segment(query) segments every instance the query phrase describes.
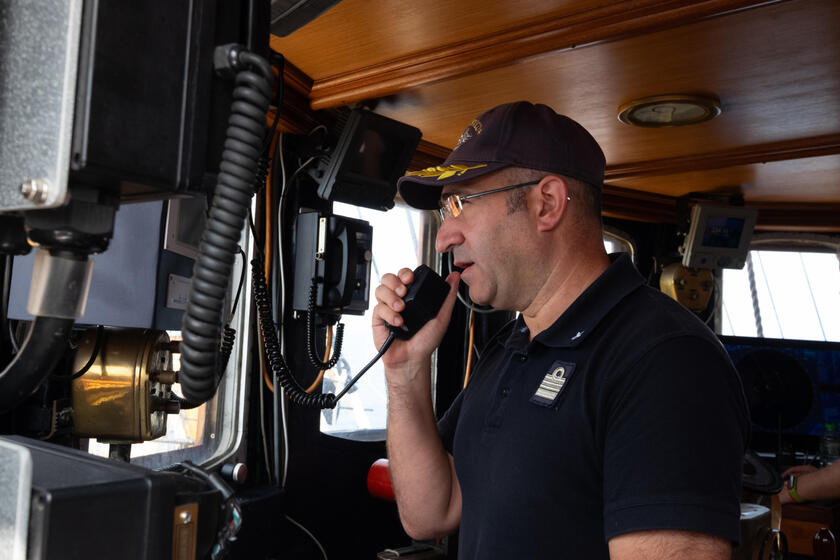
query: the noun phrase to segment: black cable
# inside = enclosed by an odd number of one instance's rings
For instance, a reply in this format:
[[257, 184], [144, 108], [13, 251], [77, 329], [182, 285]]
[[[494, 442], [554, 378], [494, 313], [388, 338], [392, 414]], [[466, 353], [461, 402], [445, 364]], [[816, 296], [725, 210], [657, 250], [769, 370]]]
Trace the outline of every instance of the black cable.
[[[219, 350], [219, 364], [214, 381], [214, 394], [227, 367], [235, 341], [236, 330], [226, 324], [223, 328], [221, 344]], [[173, 399], [179, 403], [180, 409], [185, 410], [196, 408], [205, 403], [192, 401], [173, 395]]]
[[176, 466], [200, 479], [214, 488], [221, 494], [224, 500], [222, 508], [223, 519], [216, 536], [216, 542], [211, 552], [211, 559], [220, 559], [227, 555], [230, 542], [235, 540], [242, 524], [241, 508], [234, 492], [217, 473], [204, 470], [188, 461], [184, 461]]
[[272, 317], [272, 304], [264, 273], [264, 262], [259, 254], [251, 262], [254, 290], [254, 299], [258, 314], [259, 324], [263, 337], [266, 359], [276, 379], [290, 399], [298, 405], [317, 408], [334, 408], [336, 404], [335, 394], [308, 394], [293, 377], [285, 362], [279, 347], [277, 332]]
[[244, 284], [245, 276], [245, 272], [247, 267], [246, 256], [245, 252], [239, 247], [239, 254], [242, 259], [242, 267], [240, 273], [240, 277], [237, 290], [232, 307], [231, 311], [228, 318], [228, 324], [231, 322], [238, 306], [239, 301]]
[[253, 217], [250, 207], [248, 213], [248, 225], [255, 243], [254, 244], [256, 249], [258, 253], [263, 254], [263, 249], [264, 243], [261, 239], [257, 231]]
[[220, 334], [224, 301], [232, 267], [254, 187], [254, 180], [265, 132], [265, 117], [271, 95], [271, 83], [274, 76], [268, 63], [260, 57], [248, 52], [239, 52], [237, 61], [245, 68], [236, 74], [236, 84], [219, 174], [208, 221], [201, 239], [182, 327], [180, 382], [185, 399], [191, 405], [198, 406], [214, 396], [218, 383]]
[[216, 385], [218, 385], [221, 377], [226, 370], [232, 351], [235, 341], [236, 330], [227, 325], [225, 325], [223, 329], [223, 334], [219, 352], [220, 352], [220, 366], [217, 375]]
[[275, 92], [274, 104], [275, 108], [275, 116], [269, 132], [266, 136], [263, 147], [263, 153], [270, 149], [270, 144], [276, 132], [280, 120], [281, 106], [285, 91], [284, 72], [285, 60], [282, 54], [272, 50], [269, 57], [278, 69], [278, 80]]
[[305, 323], [306, 331], [306, 351], [311, 364], [319, 369], [326, 370], [333, 368], [339, 360], [343, 341], [344, 324], [339, 322], [337, 330], [331, 358], [328, 362], [324, 362], [316, 355], [315, 348], [315, 332], [314, 323], [317, 294], [317, 280], [313, 278], [309, 294], [308, 306]]
[[254, 296], [257, 309], [260, 328], [262, 333], [265, 347], [266, 358], [272, 370], [275, 380], [275, 393], [279, 384], [291, 401], [299, 405], [316, 408], [335, 408], [337, 402], [381, 357], [388, 349], [395, 339], [395, 333], [391, 332], [375, 356], [351, 381], [337, 396], [331, 393], [325, 394], [308, 394], [293, 377], [283, 358], [279, 348], [276, 329], [272, 320], [272, 306], [263, 271], [264, 265], [259, 255], [251, 261], [254, 290]]
[[103, 338], [104, 328], [103, 324], [97, 327], [96, 339], [90, 358], [81, 369], [72, 375], [71, 379], [75, 379], [85, 374], [95, 362], [99, 354], [101, 347]]
[[314, 157], [308, 160], [298, 167], [298, 169], [294, 171], [290, 177], [289, 176], [288, 183], [291, 184], [294, 180], [301, 173], [310, 165], [315, 161]]
[[[484, 314], [491, 313], [497, 310], [491, 306], [478, 305], [471, 301], [468, 296], [461, 293], [459, 284], [459, 288], [457, 292], [457, 299], [467, 308], [477, 313]], [[453, 260], [454, 258], [452, 252], [448, 252], [447, 255], [449, 272], [455, 269]]]
[[0, 374], [0, 412], [4, 412], [14, 407], [31, 394], [53, 369], [64, 355], [68, 338], [74, 323], [74, 319], [68, 319], [40, 316], [36, 316], [18, 353], [12, 361]]
[[264, 153], [257, 159], [257, 167], [255, 173], [254, 183], [255, 187], [254, 189], [255, 193], [260, 193], [264, 190], [269, 171], [271, 164], [271, 159]]
[[391, 331], [388, 337], [372, 360], [351, 380], [349, 384], [344, 387], [335, 398], [337, 402], [361, 377], [365, 373], [374, 365], [389, 348], [395, 339], [395, 332]]

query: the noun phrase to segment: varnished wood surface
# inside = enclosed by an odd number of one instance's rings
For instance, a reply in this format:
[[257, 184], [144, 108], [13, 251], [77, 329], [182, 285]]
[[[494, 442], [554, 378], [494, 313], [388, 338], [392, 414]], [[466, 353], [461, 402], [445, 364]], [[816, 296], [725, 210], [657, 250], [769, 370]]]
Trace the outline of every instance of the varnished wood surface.
[[[581, 122], [599, 141], [608, 157], [607, 184], [623, 195], [613, 197], [609, 211], [616, 215], [637, 212], [640, 220], [664, 217], [673, 198], [694, 191], [741, 192], [751, 205], [787, 205], [798, 217], [813, 211], [817, 221], [799, 225], [826, 231], [836, 222], [823, 210], [840, 204], [840, 35], [840, 0], [788, 0], [771, 2], [644, 0], [618, 2], [501, 0], [484, 4], [473, 1], [418, 0], [409, 4], [374, 0], [345, 0], [335, 8], [291, 37], [271, 42], [312, 81], [307, 99], [316, 106], [332, 88], [339, 96], [326, 105], [353, 99], [353, 88], [370, 86], [372, 94], [393, 87], [399, 94], [378, 100], [376, 111], [422, 129], [425, 138], [411, 166], [429, 166], [443, 159], [468, 122], [481, 112], [500, 103], [523, 99], [547, 104]], [[622, 124], [616, 118], [618, 107], [631, 99], [668, 93], [716, 95], [724, 112], [712, 122], [681, 128], [643, 129]], [[537, 31], [538, 38], [520, 52], [508, 53], [528, 27]], [[768, 209], [768, 222], [786, 228], [783, 209]], [[545, 39], [559, 29], [570, 32], [557, 44]], [[593, 42], [570, 49], [579, 36]], [[299, 127], [318, 119], [289, 119]], [[468, 68], [472, 53], [486, 57]], [[423, 68], [444, 72], [439, 75], [423, 75]], [[382, 84], [396, 77], [396, 82], [382, 90]], [[704, 6], [708, 11], [709, 18], [696, 11]], [[617, 6], [627, 9], [623, 21]], [[625, 195], [636, 190], [642, 198]]]
[[840, 166], [840, 154], [820, 157], [752, 164], [661, 175], [642, 175], [618, 180], [608, 179], [609, 184], [617, 186], [671, 196], [681, 196], [701, 191], [743, 195], [748, 202], [789, 202], [826, 203], [837, 201], [839, 188], [837, 170]]
[[[746, 205], [759, 210], [756, 231], [827, 232], [840, 232], [840, 203], [799, 203], [751, 202]], [[638, 190], [605, 185], [602, 200], [602, 211], [605, 216], [639, 221], [661, 223], [677, 223], [677, 198], [669, 196]]]
[[822, 528], [829, 528], [836, 536], [840, 531], [840, 520], [838, 516], [840, 512], [840, 505], [836, 502], [829, 504], [825, 503], [805, 504], [786, 504], [783, 508], [781, 529], [787, 535], [790, 553], [805, 555], [811, 557], [814, 553], [813, 543], [815, 534]]
[[314, 21], [285, 38], [272, 37], [271, 47], [282, 53], [316, 81], [423, 52], [433, 50], [441, 46], [468, 42], [478, 37], [498, 34], [523, 23], [543, 21], [550, 18], [579, 13], [616, 3], [605, 0], [492, 0], [415, 0], [410, 2], [395, 0], [344, 0]]
[[435, 82], [472, 74], [544, 54], [587, 47], [600, 43], [674, 27], [696, 20], [753, 7], [756, 0], [673, 0], [664, 2], [656, 0], [621, 2], [570, 15], [563, 14], [540, 21], [523, 23], [504, 31], [418, 53], [372, 66], [317, 80], [314, 85], [311, 98], [313, 108], [324, 108], [371, 98], [395, 95], [410, 89], [424, 86]]
[[[835, 0], [796, 0], [713, 19], [641, 37], [547, 55], [494, 70], [417, 88], [380, 104], [379, 112], [421, 128], [427, 141], [452, 147], [466, 125], [480, 112], [500, 103], [523, 99], [545, 103], [574, 118], [590, 130], [602, 146], [610, 164], [636, 162], [840, 132], [840, 56], [840, 3]], [[715, 120], [695, 126], [646, 130], [618, 122], [617, 107], [633, 99], [664, 93], [711, 93], [720, 97], [724, 112]]]

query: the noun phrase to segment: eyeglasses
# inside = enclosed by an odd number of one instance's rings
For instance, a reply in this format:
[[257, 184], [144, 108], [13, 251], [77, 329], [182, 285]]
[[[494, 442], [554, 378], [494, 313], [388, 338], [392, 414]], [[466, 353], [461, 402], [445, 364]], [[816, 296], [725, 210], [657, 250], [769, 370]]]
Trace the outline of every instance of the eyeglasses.
[[455, 218], [461, 214], [463, 209], [463, 201], [495, 193], [537, 184], [541, 181], [537, 180], [503, 187], [481, 192], [466, 195], [452, 194], [443, 197], [440, 202], [440, 211], [442, 219], [448, 216]]

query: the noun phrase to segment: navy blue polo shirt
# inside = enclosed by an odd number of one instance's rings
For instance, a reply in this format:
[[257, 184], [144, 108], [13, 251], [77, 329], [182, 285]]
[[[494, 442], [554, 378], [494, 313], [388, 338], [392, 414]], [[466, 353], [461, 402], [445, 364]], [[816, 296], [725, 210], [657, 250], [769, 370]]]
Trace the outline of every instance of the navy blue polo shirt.
[[552, 325], [532, 340], [521, 317], [504, 328], [487, 346], [467, 386], [438, 424], [444, 446], [453, 454], [463, 500], [459, 550], [460, 560], [553, 557], [591, 559], [608, 558], [608, 539], [629, 532], [656, 529], [691, 530], [738, 541], [742, 464], [749, 428], [748, 412], [740, 380], [726, 352], [712, 332], [684, 307], [646, 285], [626, 254], [611, 256], [613, 263]]

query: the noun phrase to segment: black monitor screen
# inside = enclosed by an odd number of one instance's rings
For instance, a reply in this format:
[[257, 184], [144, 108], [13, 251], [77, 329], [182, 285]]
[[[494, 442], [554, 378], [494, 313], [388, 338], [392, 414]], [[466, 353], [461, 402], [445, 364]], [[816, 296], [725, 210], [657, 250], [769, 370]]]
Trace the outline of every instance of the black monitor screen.
[[706, 247], [729, 248], [733, 249], [738, 248], [744, 227], [744, 219], [724, 216], [710, 216], [706, 223], [702, 241], [702, 245]]
[[313, 175], [319, 179], [318, 195], [327, 200], [342, 202], [383, 210], [393, 207], [397, 179], [402, 176], [421, 138], [421, 130], [369, 111], [355, 110], [350, 114], [335, 148], [328, 158], [324, 159]]
[[754, 435], [777, 433], [780, 426], [782, 434], [815, 440], [823, 434], [826, 423], [840, 424], [840, 343], [722, 336], [721, 340], [740, 374], [750, 406]]
[[389, 180], [393, 172], [393, 163], [402, 157], [405, 147], [399, 142], [386, 139], [380, 131], [367, 129], [360, 134], [347, 156], [346, 167], [347, 171], [369, 179], [384, 180]]

